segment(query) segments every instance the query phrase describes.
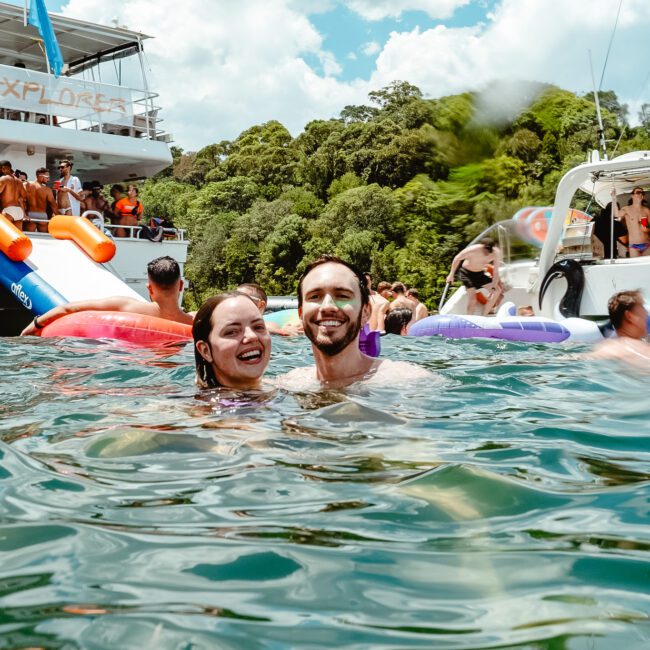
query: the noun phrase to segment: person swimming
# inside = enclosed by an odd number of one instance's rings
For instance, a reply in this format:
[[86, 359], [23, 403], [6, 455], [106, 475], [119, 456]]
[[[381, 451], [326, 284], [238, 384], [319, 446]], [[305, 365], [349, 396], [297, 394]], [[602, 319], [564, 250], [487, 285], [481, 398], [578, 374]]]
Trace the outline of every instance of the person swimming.
[[205, 389], [224, 387], [239, 390], [260, 389], [262, 377], [268, 365], [271, 351], [271, 338], [257, 306], [249, 296], [239, 292], [227, 292], [209, 298], [196, 313], [192, 329], [195, 350], [196, 382], [200, 388]]

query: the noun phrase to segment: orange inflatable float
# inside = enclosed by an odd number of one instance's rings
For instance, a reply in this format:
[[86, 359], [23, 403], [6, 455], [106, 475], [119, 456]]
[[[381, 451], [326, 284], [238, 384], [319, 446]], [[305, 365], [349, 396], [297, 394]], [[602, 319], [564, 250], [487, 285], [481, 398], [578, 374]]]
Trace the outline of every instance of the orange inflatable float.
[[3, 214], [0, 218], [0, 249], [11, 261], [22, 261], [26, 259], [32, 251], [32, 241], [8, 219]]
[[85, 218], [69, 215], [54, 215], [48, 223], [48, 231], [54, 238], [74, 241], [90, 258], [99, 263], [105, 263], [112, 259], [116, 251], [115, 243]]
[[192, 339], [192, 329], [191, 325], [181, 323], [156, 317], [124, 312], [84, 311], [66, 315], [46, 325], [40, 332], [41, 337], [71, 337], [101, 339], [111, 339], [144, 346], [154, 346], [172, 343], [183, 343]]

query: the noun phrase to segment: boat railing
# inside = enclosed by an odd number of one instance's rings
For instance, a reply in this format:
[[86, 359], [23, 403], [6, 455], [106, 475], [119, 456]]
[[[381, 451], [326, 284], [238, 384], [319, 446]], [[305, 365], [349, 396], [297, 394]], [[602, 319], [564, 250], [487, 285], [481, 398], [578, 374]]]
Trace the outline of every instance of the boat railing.
[[[136, 240], [140, 242], [147, 241], [147, 239], [142, 237], [140, 233], [144, 230], [142, 225], [129, 226], [112, 224], [99, 212], [95, 211], [85, 211], [82, 216], [88, 218], [91, 223], [110, 237], [119, 241], [128, 240]], [[186, 230], [181, 228], [174, 228], [164, 227], [162, 231], [163, 233], [163, 241], [187, 242]], [[38, 231], [30, 234], [46, 234], [49, 220], [40, 218], [30, 218], [25, 220], [26, 224], [36, 224]], [[118, 230], [125, 234], [121, 236], [116, 235]]]
[[159, 128], [160, 119], [158, 115], [160, 107], [155, 104], [158, 94], [145, 90], [87, 80], [75, 77], [56, 77], [45, 73], [0, 64], [0, 79], [4, 80], [5, 91], [0, 96], [0, 119], [66, 128], [81, 131], [87, 131], [170, 142], [172, 137]]

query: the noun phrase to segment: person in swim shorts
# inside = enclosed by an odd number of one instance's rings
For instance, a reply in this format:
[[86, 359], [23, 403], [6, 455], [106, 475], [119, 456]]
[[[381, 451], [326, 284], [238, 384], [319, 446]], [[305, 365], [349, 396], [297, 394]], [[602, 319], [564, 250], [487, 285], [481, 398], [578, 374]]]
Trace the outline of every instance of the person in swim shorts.
[[[32, 232], [47, 232], [48, 228], [48, 210], [50, 216], [57, 214], [58, 209], [52, 189], [48, 185], [50, 175], [47, 168], [41, 167], [36, 170], [36, 180], [31, 182], [27, 183], [26, 188], [27, 214], [28, 218], [24, 225], [24, 230]], [[31, 222], [32, 219], [39, 219], [38, 223]]]
[[[476, 244], [468, 246], [454, 257], [450, 272], [446, 279], [446, 283], [453, 283], [457, 270], [460, 279], [466, 290], [468, 299], [467, 314], [473, 315], [478, 304], [477, 291], [483, 287], [491, 291], [483, 310], [483, 315], [487, 315], [493, 310], [503, 297], [503, 289], [499, 277], [499, 268], [501, 260], [501, 256], [499, 248], [491, 238], [485, 237]], [[488, 265], [492, 265], [492, 278], [485, 272]]]
[[323, 255], [307, 266], [298, 284], [298, 307], [305, 333], [311, 343], [315, 365], [296, 369], [283, 376], [281, 382], [286, 388], [300, 390], [311, 385], [335, 388], [345, 386], [358, 381], [392, 384], [401, 380], [414, 380], [431, 377], [431, 373], [416, 365], [399, 361], [383, 360], [365, 355], [359, 348], [359, 340], [362, 327], [368, 322], [371, 312], [367, 282], [363, 274], [352, 265], [333, 255]]
[[59, 168], [61, 175], [60, 181], [60, 186], [57, 192], [57, 197], [58, 213], [63, 214], [68, 214], [79, 217], [81, 213], [82, 185], [79, 178], [71, 175], [73, 163], [68, 159], [63, 159], [59, 164]]
[[268, 365], [271, 351], [271, 338], [266, 328], [265, 322], [256, 305], [248, 295], [235, 291], [211, 297], [197, 311], [192, 329], [195, 350], [196, 382], [199, 387], [205, 389], [222, 387], [243, 390], [260, 389], [262, 377]]
[[133, 298], [122, 296], [118, 296], [73, 302], [57, 306], [40, 316], [36, 316], [30, 324], [21, 332], [21, 336], [34, 335], [41, 329], [51, 322], [68, 314], [84, 311], [117, 311], [152, 316], [186, 324], [193, 324], [193, 315], [185, 312], [179, 306], [179, 297], [183, 287], [183, 283], [178, 262], [169, 256], [164, 256], [152, 260], [147, 267], [149, 282], [147, 286], [149, 291], [151, 302], [146, 302]]
[[644, 256], [650, 254], [650, 239], [649, 235], [650, 231], [649, 221], [650, 217], [650, 209], [643, 205], [645, 196], [645, 192], [643, 188], [638, 186], [633, 188], [631, 195], [631, 204], [619, 210], [616, 199], [617, 193], [615, 186], [610, 192], [612, 199], [612, 213], [614, 218], [624, 223], [627, 229], [629, 241], [628, 241], [630, 257], [635, 257]]
[[12, 221], [17, 228], [22, 229], [22, 225], [26, 209], [26, 192], [22, 181], [15, 177], [11, 162], [3, 159], [0, 163], [0, 204], [2, 213], [10, 220]]

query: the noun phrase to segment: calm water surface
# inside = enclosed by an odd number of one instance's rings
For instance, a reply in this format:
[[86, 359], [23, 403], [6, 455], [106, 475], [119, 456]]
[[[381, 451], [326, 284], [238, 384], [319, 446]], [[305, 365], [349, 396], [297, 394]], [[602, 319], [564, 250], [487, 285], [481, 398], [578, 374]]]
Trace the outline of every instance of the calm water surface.
[[[612, 366], [571, 360], [563, 348], [485, 341], [458, 342], [391, 337], [383, 339], [385, 357], [410, 359], [439, 374], [439, 381], [386, 388], [355, 386], [343, 392], [291, 394], [273, 390], [251, 405], [236, 405], [236, 399], [195, 400], [191, 351], [130, 350], [96, 342], [0, 338], [0, 648], [274, 649], [287, 648], [413, 648], [646, 649], [650, 647], [650, 380]], [[274, 339], [272, 377], [311, 360], [306, 339]]]

